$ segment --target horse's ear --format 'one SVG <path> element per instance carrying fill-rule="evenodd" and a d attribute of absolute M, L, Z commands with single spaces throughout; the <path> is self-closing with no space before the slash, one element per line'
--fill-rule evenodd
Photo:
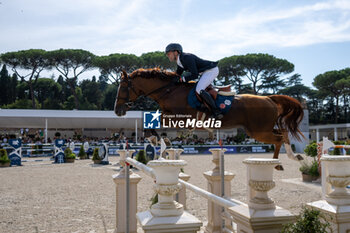
<path fill-rule="evenodd" d="M 128 78 L 128 75 L 126 71 L 124 70 L 122 70 L 122 79 L 127 78 Z"/>

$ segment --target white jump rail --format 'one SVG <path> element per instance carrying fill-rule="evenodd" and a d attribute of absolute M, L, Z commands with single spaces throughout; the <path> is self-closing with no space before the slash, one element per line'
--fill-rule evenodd
<path fill-rule="evenodd" d="M 187 182 L 180 179 L 179 182 L 184 185 L 188 189 L 197 194 L 207 199 L 208 199 L 222 207 L 228 208 L 243 204 L 243 202 L 231 199 L 230 200 L 220 197 Z M 129 157 L 127 159 L 126 157 L 126 162 L 131 164 L 139 169 L 149 176 L 153 178 L 155 178 L 154 174 L 153 169 Z"/>
<path fill-rule="evenodd" d="M 231 184 L 234 174 L 229 172 L 224 172 L 225 186 L 225 192 L 222 197 L 220 190 L 222 183 L 220 179 L 221 176 L 219 158 L 223 150 L 216 148 L 211 150 L 215 167 L 211 170 L 203 173 L 204 176 L 208 183 L 208 190 L 202 189 L 182 179 L 184 173 L 174 172 L 175 166 L 186 163 L 183 159 L 176 162 L 174 160 L 151 161 L 149 166 L 143 164 L 127 156 L 131 152 L 122 151 L 120 159 L 120 163 L 124 168 L 117 174 L 113 176 L 114 181 L 116 184 L 116 211 L 117 215 L 116 233 L 132 232 L 136 232 L 136 217 L 145 232 L 165 232 L 164 229 L 159 229 L 159 227 L 170 227 L 166 229 L 177 229 L 177 232 L 197 232 L 202 224 L 196 217 L 187 212 L 181 212 L 181 208 L 186 208 L 183 201 L 187 189 L 204 198 L 208 201 L 207 224 L 205 227 L 205 232 L 236 232 L 232 225 L 237 225 L 237 232 L 259 232 L 255 230 L 263 228 L 272 233 L 280 231 L 283 224 L 288 223 L 294 220 L 294 216 L 288 211 L 276 206 L 271 198 L 269 198 L 267 192 L 275 186 L 273 179 L 273 169 L 279 161 L 271 159 L 247 159 L 243 162 L 247 167 L 247 193 L 249 202 L 246 204 L 231 198 Z M 157 182 L 154 187 L 158 194 L 161 201 L 154 205 L 149 210 L 142 212 L 137 212 L 137 184 L 141 177 L 137 174 L 128 171 L 130 165 L 132 165 L 147 175 L 157 180 Z M 182 186 L 181 201 L 177 202 L 171 202 L 171 196 L 175 195 L 179 187 L 177 186 Z M 179 219 L 186 219 L 187 228 L 180 230 L 185 225 L 177 218 L 171 218 L 174 213 L 183 213 Z M 173 203 L 171 208 L 172 214 L 168 215 L 162 211 L 169 207 L 167 203 Z M 126 214 L 125 208 L 128 208 L 125 203 L 130 203 L 130 214 Z M 164 183 L 166 175 L 171 179 L 171 183 Z M 174 173 L 179 176 L 175 184 L 173 178 Z M 130 188 L 127 184 L 130 176 Z M 169 168 L 169 174 L 165 173 Z M 129 197 L 130 201 L 124 197 Z M 187 221 L 189 217 L 192 221 Z M 174 219 L 178 219 L 173 223 Z M 191 226 L 195 226 L 197 230 Z"/>

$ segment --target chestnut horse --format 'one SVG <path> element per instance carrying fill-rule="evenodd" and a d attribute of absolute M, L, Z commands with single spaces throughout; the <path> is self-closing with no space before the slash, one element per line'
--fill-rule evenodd
<path fill-rule="evenodd" d="M 278 158 L 280 148 L 284 142 L 287 154 L 291 159 L 298 160 L 303 158 L 299 155 L 294 155 L 289 142 L 288 132 L 294 137 L 299 140 L 304 136 L 298 128 L 299 124 L 303 118 L 303 110 L 301 104 L 296 100 L 290 97 L 282 95 L 259 96 L 246 94 L 236 96 L 228 113 L 226 113 L 221 121 L 221 128 L 228 128 L 243 127 L 249 136 L 261 142 L 275 145 L 273 158 Z M 191 89 L 195 87 L 195 83 L 181 83 L 177 82 L 179 78 L 177 74 L 173 72 L 169 72 L 156 68 L 152 69 L 140 69 L 136 70 L 129 75 L 124 71 L 121 78 L 114 109 L 115 113 L 119 116 L 123 116 L 129 108 L 129 104 L 137 99 L 140 95 L 148 96 L 157 102 L 161 109 L 163 114 L 171 115 L 180 114 L 192 115 L 192 117 L 196 117 L 198 110 L 191 108 L 187 102 L 187 96 Z M 283 166 L 279 166 L 275 168 L 283 171 Z"/>

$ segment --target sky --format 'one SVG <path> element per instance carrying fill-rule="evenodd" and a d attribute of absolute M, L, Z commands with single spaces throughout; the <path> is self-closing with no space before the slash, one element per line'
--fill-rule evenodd
<path fill-rule="evenodd" d="M 216 60 L 235 55 L 244 55 L 248 53 L 267 53 L 289 61 L 295 65 L 295 73 L 300 73 L 303 84 L 312 87 L 314 76 L 332 70 L 339 70 L 350 66 L 350 0 L 244 0 L 129 0 L 0 0 L 0 53 L 30 49 L 56 50 L 61 48 L 68 49 L 82 49 L 87 50 L 97 55 L 108 55 L 114 53 L 126 53 L 138 55 L 148 52 L 164 50 L 167 44 L 174 42 L 181 43 L 185 52 L 193 53 L 204 59 L 211 60 Z"/>

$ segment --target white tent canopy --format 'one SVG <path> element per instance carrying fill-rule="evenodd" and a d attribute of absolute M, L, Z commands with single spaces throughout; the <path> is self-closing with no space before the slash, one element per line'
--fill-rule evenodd
<path fill-rule="evenodd" d="M 118 117 L 113 111 L 96 111 L 74 110 L 35 110 L 13 109 L 0 109 L 0 128 L 45 128 L 47 123 L 47 128 L 64 128 L 68 129 L 81 128 L 79 129 L 87 128 L 104 129 L 102 128 L 115 129 L 119 128 L 130 129 L 135 129 L 135 124 L 142 128 L 142 111 L 128 111 L 126 115 L 122 117 Z"/>

